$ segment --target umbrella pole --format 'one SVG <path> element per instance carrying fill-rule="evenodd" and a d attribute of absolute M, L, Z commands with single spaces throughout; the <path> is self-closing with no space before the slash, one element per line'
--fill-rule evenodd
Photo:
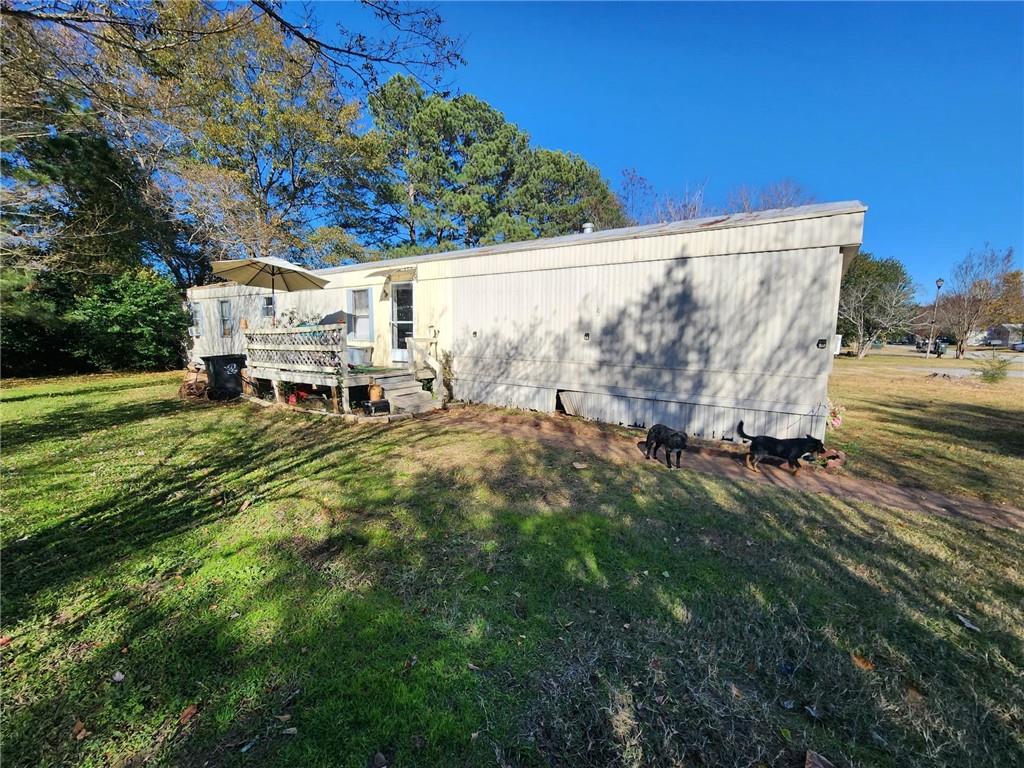
<path fill-rule="evenodd" d="M 276 310 L 275 287 L 275 275 L 273 271 L 271 271 L 272 285 L 272 327 L 276 327 Z"/>

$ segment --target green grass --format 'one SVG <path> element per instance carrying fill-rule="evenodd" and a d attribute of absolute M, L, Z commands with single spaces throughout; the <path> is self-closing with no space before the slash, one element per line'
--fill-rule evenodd
<path fill-rule="evenodd" d="M 0 392 L 4 428 L 2 566 L 3 608 L 3 756 L 5 765 L 174 765 L 365 766 L 379 750 L 396 765 L 801 765 L 805 749 L 820 751 L 838 765 L 1010 765 L 1024 760 L 1024 535 L 970 524 L 727 481 L 649 463 L 618 464 L 554 452 L 537 443 L 416 420 L 381 429 L 242 404 L 183 404 L 174 397 L 179 377 L 161 375 L 26 383 Z M 970 633 L 953 614 L 962 612 L 983 630 Z M 199 712 L 182 726 L 178 718 L 192 704 Z M 872 670 L 858 668 L 851 653 L 870 661 Z M 89 734 L 74 739 L 76 719 Z"/>
<path fill-rule="evenodd" d="M 1011 378 L 996 384 L 987 384 L 971 378 L 929 378 L 928 372 L 905 370 L 906 357 L 896 354 L 869 356 L 863 360 L 839 358 L 830 381 L 830 397 L 848 408 L 842 429 L 828 434 L 827 443 L 849 452 L 849 472 L 857 476 L 905 486 L 931 489 L 942 493 L 969 496 L 996 503 L 1024 504 L 1024 379 Z M 953 361 L 977 368 L 978 360 Z M 951 367 L 945 360 L 935 368 Z"/>

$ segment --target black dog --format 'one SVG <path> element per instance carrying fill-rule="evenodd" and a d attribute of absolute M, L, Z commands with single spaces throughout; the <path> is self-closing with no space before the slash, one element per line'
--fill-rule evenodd
<path fill-rule="evenodd" d="M 824 452 L 825 448 L 822 442 L 808 434 L 805 438 L 778 439 L 768 436 L 752 436 L 745 433 L 743 429 L 743 421 L 738 423 L 738 434 L 744 439 L 751 440 L 750 449 L 745 460 L 746 466 L 753 471 L 758 472 L 757 464 L 766 456 L 771 456 L 785 460 L 792 469 L 794 476 L 798 473 L 801 466 L 799 460 L 803 455 L 810 454 L 814 455 Z"/>
<path fill-rule="evenodd" d="M 655 458 L 659 447 L 665 446 L 665 458 L 667 466 L 671 468 L 671 451 L 676 451 L 676 467 L 680 468 L 680 455 L 687 445 L 687 437 L 685 433 L 674 430 L 662 424 L 656 424 L 648 431 L 646 442 L 646 458 L 651 458 L 652 450 Z"/>

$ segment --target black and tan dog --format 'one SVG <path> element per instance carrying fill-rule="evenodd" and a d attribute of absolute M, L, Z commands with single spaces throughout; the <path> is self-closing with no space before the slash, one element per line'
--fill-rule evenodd
<path fill-rule="evenodd" d="M 751 440 L 750 449 L 745 460 L 746 466 L 754 472 L 760 472 L 757 466 L 764 457 L 771 456 L 785 460 L 792 469 L 794 476 L 798 473 L 801 466 L 798 459 L 807 454 L 816 455 L 824 452 L 825 448 L 822 442 L 808 434 L 803 438 L 778 439 L 770 436 L 752 436 L 745 433 L 743 429 L 743 421 L 738 423 L 738 433 L 742 439 Z"/>
<path fill-rule="evenodd" d="M 687 445 L 687 438 L 686 433 L 674 430 L 662 424 L 656 424 L 648 431 L 645 449 L 645 456 L 650 460 L 653 450 L 654 458 L 657 459 L 657 452 L 659 447 L 665 446 L 665 459 L 667 466 L 671 468 L 671 452 L 676 451 L 676 467 L 680 468 L 680 455 Z"/>

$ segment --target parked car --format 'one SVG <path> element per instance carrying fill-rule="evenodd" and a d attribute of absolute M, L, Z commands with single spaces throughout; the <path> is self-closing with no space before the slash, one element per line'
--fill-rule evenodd
<path fill-rule="evenodd" d="M 1007 342 L 1001 339 L 995 338 L 987 338 L 984 343 L 985 346 L 994 347 L 999 347 L 1006 346 Z"/>
<path fill-rule="evenodd" d="M 931 354 L 937 357 L 941 357 L 947 350 L 947 343 L 937 340 L 932 344 Z M 917 352 L 925 352 L 928 346 L 928 340 L 916 342 L 915 348 Z"/>
<path fill-rule="evenodd" d="M 1021 342 L 1014 342 L 1010 347 L 1011 351 L 1024 352 L 1024 341 L 1019 341 Z"/>

